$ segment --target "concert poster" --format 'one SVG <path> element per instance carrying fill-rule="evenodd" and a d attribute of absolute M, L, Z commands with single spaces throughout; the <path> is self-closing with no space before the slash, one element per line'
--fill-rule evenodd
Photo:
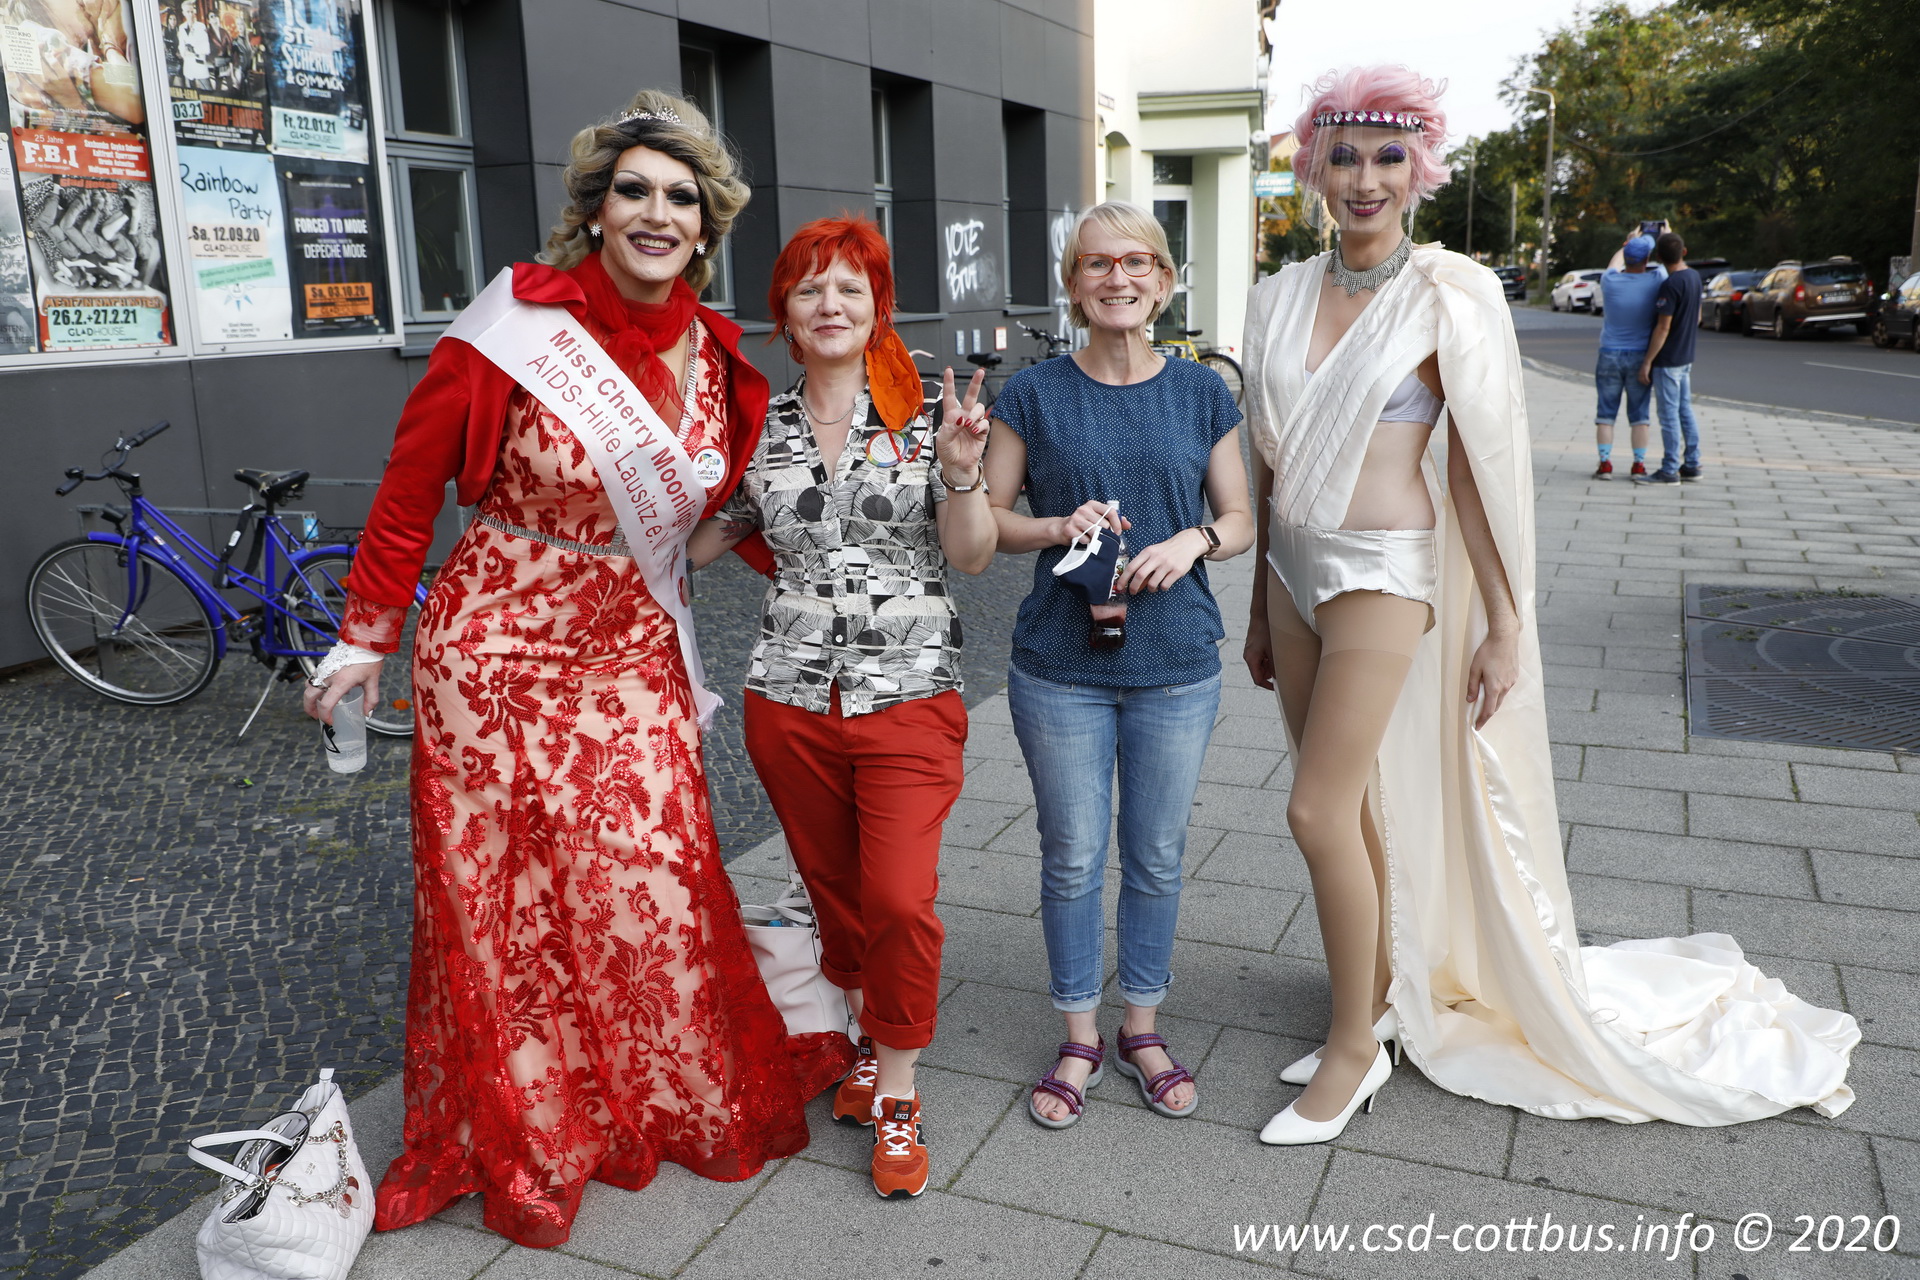
<path fill-rule="evenodd" d="M 286 249 L 287 225 L 271 156 L 212 148 L 180 147 L 178 152 L 187 245 L 198 335 L 207 342 L 245 342 L 281 340 L 291 337 L 292 304 Z"/>
<path fill-rule="evenodd" d="M 366 164 L 369 159 L 366 57 L 361 0 L 266 0 L 271 16 L 270 87 L 272 149 L 277 155 Z"/>
<path fill-rule="evenodd" d="M 0 4 L 0 62 L 5 71 L 13 182 L 19 189 L 24 250 L 33 287 L 35 342 L 44 351 L 172 345 L 172 326 L 144 106 L 127 3 L 104 0 L 13 0 Z M 0 282 L 6 279 L 6 231 L 0 227 Z"/>
<path fill-rule="evenodd" d="M 38 329 L 24 234 L 9 148 L 0 145 L 0 355 L 26 354 L 38 350 Z"/>
<path fill-rule="evenodd" d="M 264 151 L 267 146 L 268 33 L 262 11 L 264 0 L 161 0 L 160 9 L 175 137 L 180 145 Z"/>
<path fill-rule="evenodd" d="M 356 332 L 386 332 L 389 327 L 384 249 L 377 212 L 377 197 L 364 173 L 348 171 L 347 166 L 297 165 L 281 162 L 285 209 L 288 217 L 295 335 L 316 336 Z"/>

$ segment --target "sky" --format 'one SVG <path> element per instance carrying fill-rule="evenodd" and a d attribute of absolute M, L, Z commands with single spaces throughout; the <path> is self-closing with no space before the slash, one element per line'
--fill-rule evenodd
<path fill-rule="evenodd" d="M 1448 114 L 1450 142 L 1502 129 L 1512 123 L 1511 111 L 1498 98 L 1499 83 L 1511 74 L 1516 60 L 1541 48 L 1543 32 L 1567 25 L 1582 6 L 1578 0 L 1281 0 L 1270 34 L 1275 50 L 1271 69 L 1269 131 L 1288 130 L 1306 102 L 1300 88 L 1331 68 L 1378 62 L 1403 63 L 1431 78 L 1449 82 L 1441 101 Z M 1636 12 L 1655 7 L 1649 0 L 1634 0 Z"/>

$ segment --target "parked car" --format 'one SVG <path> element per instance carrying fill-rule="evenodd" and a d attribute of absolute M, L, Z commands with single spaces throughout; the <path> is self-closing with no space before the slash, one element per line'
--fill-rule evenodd
<path fill-rule="evenodd" d="M 1600 280 L 1604 270 L 1570 270 L 1555 285 L 1550 296 L 1551 310 L 1558 311 L 1593 310 Z"/>
<path fill-rule="evenodd" d="M 1723 332 L 1739 329 L 1743 326 L 1745 296 L 1766 273 L 1759 270 L 1722 271 L 1712 277 L 1703 292 L 1700 307 L 1699 325 Z"/>
<path fill-rule="evenodd" d="M 1501 281 L 1506 299 L 1524 301 L 1527 295 L 1527 273 L 1525 268 L 1517 266 L 1493 267 L 1494 272 Z"/>
<path fill-rule="evenodd" d="M 1881 296 L 1879 308 L 1872 327 L 1872 340 L 1875 346 L 1885 348 L 1905 345 L 1920 353 L 1920 342 L 1916 342 L 1917 331 L 1920 327 L 1920 271 L 1908 277 L 1895 289 Z"/>
<path fill-rule="evenodd" d="M 1847 324 L 1862 334 L 1871 331 L 1870 303 L 1874 297 L 1873 284 L 1864 265 L 1846 256 L 1837 256 L 1821 262 L 1786 261 L 1776 265 L 1745 296 L 1744 331 L 1749 334 L 1764 332 L 1782 340 L 1812 330 Z"/>

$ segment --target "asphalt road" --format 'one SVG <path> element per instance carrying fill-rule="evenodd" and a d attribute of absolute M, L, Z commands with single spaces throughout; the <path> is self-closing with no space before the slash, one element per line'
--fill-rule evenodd
<path fill-rule="evenodd" d="M 1920 355 L 1909 349 L 1880 350 L 1848 330 L 1828 331 L 1777 343 L 1765 334 L 1751 337 L 1700 330 L 1691 380 L 1694 395 L 1920 425 Z M 1512 310 L 1521 352 L 1536 359 L 1588 373 L 1593 367 L 1602 321 L 1584 313 L 1557 313 L 1533 306 L 1513 305 Z"/>

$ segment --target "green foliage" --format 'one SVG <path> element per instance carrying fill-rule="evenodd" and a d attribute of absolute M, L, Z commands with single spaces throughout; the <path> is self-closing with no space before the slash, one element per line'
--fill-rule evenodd
<path fill-rule="evenodd" d="M 1882 274 L 1888 256 L 1906 252 L 1910 238 L 1920 127 L 1911 92 L 1920 68 L 1920 22 L 1914 22 L 1913 0 L 1680 0 L 1639 15 L 1620 2 L 1602 5 L 1551 36 L 1502 87 L 1521 123 L 1478 141 L 1477 184 L 1491 208 L 1475 207 L 1474 248 L 1498 251 L 1505 248 L 1509 182 L 1522 182 L 1522 240 L 1534 241 L 1546 138 L 1546 102 L 1525 88 L 1548 87 L 1556 93 L 1553 271 L 1601 265 L 1642 218 L 1668 217 L 1687 240 L 1692 257 L 1725 256 L 1741 266 L 1767 266 L 1782 258 L 1851 254 Z M 1436 231 L 1452 248 L 1463 246 L 1465 215 L 1465 150 L 1456 154 L 1456 179 L 1423 217 L 1422 239 Z"/>

